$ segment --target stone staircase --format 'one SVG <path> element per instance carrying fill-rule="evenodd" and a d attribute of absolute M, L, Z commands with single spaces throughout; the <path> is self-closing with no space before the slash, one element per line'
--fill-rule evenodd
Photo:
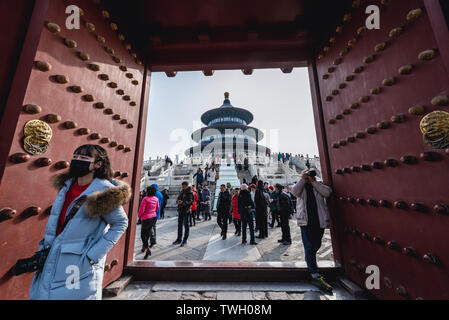
<path fill-rule="evenodd" d="M 216 211 L 218 199 L 218 196 L 220 192 L 220 185 L 225 184 L 223 185 L 231 184 L 232 188 L 236 188 L 240 187 L 240 181 L 238 177 L 235 163 L 233 159 L 227 159 L 229 160 L 222 159 L 221 164 L 219 170 L 219 178 L 216 182 L 216 186 L 215 190 L 213 206 L 212 205 L 213 211 Z M 231 165 L 226 165 L 229 163 Z"/>
<path fill-rule="evenodd" d="M 250 183 L 252 178 L 250 172 L 247 170 L 240 170 L 242 171 L 237 171 L 238 178 L 241 184 L 243 183 L 243 179 L 245 179 L 247 183 Z"/>

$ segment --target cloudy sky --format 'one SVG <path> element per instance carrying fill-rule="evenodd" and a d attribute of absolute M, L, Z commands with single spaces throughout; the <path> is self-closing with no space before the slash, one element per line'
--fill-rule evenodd
<path fill-rule="evenodd" d="M 153 158 L 159 156 L 172 155 L 182 152 L 194 143 L 190 138 L 190 133 L 204 125 L 200 121 L 200 117 L 206 111 L 221 106 L 224 99 L 224 92 L 230 92 L 230 99 L 233 106 L 247 109 L 254 114 L 254 120 L 250 125 L 265 131 L 265 138 L 260 143 L 271 148 L 273 152 L 287 152 L 295 154 L 301 154 L 318 155 L 317 143 L 313 115 L 308 73 L 306 68 L 297 68 L 290 74 L 284 74 L 278 69 L 266 69 L 254 70 L 253 75 L 247 76 L 238 70 L 232 71 L 216 71 L 212 77 L 205 77 L 202 72 L 180 72 L 173 78 L 169 78 L 163 73 L 152 73 L 144 159 Z"/>

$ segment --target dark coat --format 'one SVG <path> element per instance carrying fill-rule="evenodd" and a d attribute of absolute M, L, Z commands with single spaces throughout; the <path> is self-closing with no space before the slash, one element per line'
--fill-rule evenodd
<path fill-rule="evenodd" d="M 177 201 L 181 200 L 182 202 L 183 200 L 183 204 L 179 205 L 178 206 L 178 212 L 181 213 L 189 213 L 192 205 L 194 201 L 194 196 L 191 188 L 187 187 L 184 191 L 183 189 L 178 196 Z"/>
<path fill-rule="evenodd" d="M 197 183 L 199 183 L 199 184 L 203 182 L 204 178 L 202 171 L 199 174 L 198 172 L 193 175 L 193 178 L 197 177 L 196 178 Z"/>
<path fill-rule="evenodd" d="M 231 206 L 231 196 L 228 190 L 227 190 L 223 192 L 220 192 L 218 199 L 217 206 L 217 211 L 220 212 L 224 212 L 229 213 Z"/>
<path fill-rule="evenodd" d="M 278 207 L 281 214 L 285 214 L 285 215 L 293 213 L 292 212 L 292 206 L 290 197 L 284 192 L 280 192 L 282 193 L 278 194 Z"/>
<path fill-rule="evenodd" d="M 265 214 L 267 211 L 267 204 L 266 197 L 265 197 L 263 189 L 256 189 L 255 196 L 256 214 L 261 215 Z"/>
<path fill-rule="evenodd" d="M 269 205 L 271 212 L 274 212 L 279 210 L 278 205 L 278 196 L 277 192 L 273 191 L 274 192 L 270 193 L 270 197 L 273 201 Z"/>
<path fill-rule="evenodd" d="M 165 190 L 162 192 L 163 198 L 162 208 L 163 206 L 164 208 L 167 204 L 167 200 L 169 199 L 169 196 L 167 190 Z"/>
<path fill-rule="evenodd" d="M 250 208 L 255 209 L 255 205 L 251 198 L 251 193 L 247 190 L 241 190 L 238 197 L 238 207 L 239 213 L 241 217 L 241 220 L 248 221 L 249 221 L 255 218 L 251 212 Z"/>

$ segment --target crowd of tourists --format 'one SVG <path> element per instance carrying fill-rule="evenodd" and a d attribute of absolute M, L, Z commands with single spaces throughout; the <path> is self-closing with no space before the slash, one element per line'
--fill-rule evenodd
<path fill-rule="evenodd" d="M 127 183 L 113 179 L 113 173 L 108 155 L 105 149 L 100 146 L 87 144 L 79 147 L 74 151 L 69 170 L 54 177 L 53 184 L 58 191 L 45 231 L 44 237 L 39 243 L 39 251 L 29 258 L 19 259 L 10 271 L 16 276 L 26 273 L 34 273 L 30 291 L 30 299 L 101 299 L 106 255 L 119 240 L 128 227 L 128 218 L 123 206 L 130 200 L 132 191 Z M 256 245 L 256 238 L 268 238 L 268 216 L 271 216 L 271 229 L 276 224 L 282 228 L 282 238 L 278 241 L 284 245 L 290 245 L 292 241 L 290 233 L 289 221 L 295 210 L 294 201 L 296 197 L 296 221 L 301 230 L 302 241 L 305 249 L 305 258 L 313 283 L 330 292 L 332 288 L 319 273 L 316 258 L 325 229 L 329 228 L 330 217 L 326 202 L 332 191 L 330 187 L 316 180 L 316 171 L 309 169 L 304 171 L 300 180 L 290 189 L 281 185 L 271 186 L 253 177 L 251 185 L 244 183 L 238 188 L 233 188 L 229 185 L 221 185 L 217 206 L 217 222 L 220 226 L 222 239 L 226 240 L 228 223 L 235 223 L 235 236 L 242 236 L 242 243 L 246 244 L 248 228 L 251 245 Z M 178 215 L 178 235 L 173 244 L 186 245 L 189 235 L 189 227 L 202 218 L 211 221 L 211 194 L 208 187 L 214 188 L 218 175 L 215 164 L 206 167 L 205 173 L 200 169 L 195 176 L 195 183 L 183 182 L 181 190 L 176 200 Z M 169 197 L 167 190 L 159 191 L 157 185 L 151 185 L 142 196 L 138 214 L 141 225 L 142 250 L 147 258 L 151 253 L 150 248 L 156 244 L 156 220 L 164 218 L 164 211 Z M 79 269 L 79 273 L 84 275 L 78 291 L 63 285 L 67 282 L 67 268 L 74 266 Z M 85 257 L 79 261 L 80 253 Z"/>
<path fill-rule="evenodd" d="M 247 236 L 249 232 L 249 245 L 257 245 L 256 239 L 264 239 L 269 237 L 269 228 L 281 228 L 281 238 L 277 241 L 284 246 L 288 246 L 292 244 L 290 221 L 295 215 L 297 224 L 301 229 L 301 235 L 305 253 L 305 259 L 313 282 L 325 290 L 332 290 L 332 288 L 319 273 L 316 258 L 316 254 L 320 248 L 325 229 L 329 227 L 329 213 L 325 199 L 331 195 L 331 188 L 316 180 L 316 169 L 311 168 L 304 171 L 300 180 L 291 188 L 278 184 L 272 186 L 254 176 L 248 184 L 245 179 L 240 187 L 232 188 L 230 183 L 220 185 L 216 209 L 217 215 L 217 223 L 221 230 L 220 235 L 222 240 L 226 240 L 228 235 L 228 224 L 234 224 L 235 230 L 234 236 L 241 237 L 242 244 L 247 244 Z M 213 163 L 203 171 L 200 167 L 193 176 L 194 183 L 183 182 L 181 190 L 177 198 L 178 226 L 177 237 L 172 245 L 185 246 L 189 237 L 190 227 L 195 226 L 197 221 L 206 220 L 211 220 L 211 193 L 209 188 L 215 189 L 216 180 L 220 177 Z M 163 212 L 169 197 L 165 189 L 161 194 L 155 184 L 147 189 L 147 195 L 142 200 L 139 212 L 139 217 L 142 221 L 141 235 L 143 244 L 142 250 L 145 254 L 145 260 L 151 253 L 150 249 L 156 242 L 156 221 L 163 217 Z"/>

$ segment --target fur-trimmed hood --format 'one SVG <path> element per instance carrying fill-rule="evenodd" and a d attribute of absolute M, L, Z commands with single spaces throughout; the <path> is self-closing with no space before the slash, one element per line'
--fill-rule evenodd
<path fill-rule="evenodd" d="M 126 183 L 122 181 L 112 180 L 107 180 L 114 186 L 97 191 L 95 191 L 87 196 L 87 199 L 84 205 L 84 209 L 87 216 L 94 218 L 98 217 L 111 211 L 120 206 L 126 204 L 130 200 L 132 193 L 131 187 Z M 67 180 L 71 179 L 71 178 L 68 172 L 64 172 L 53 177 L 52 182 L 54 187 L 59 190 L 64 187 Z"/>

